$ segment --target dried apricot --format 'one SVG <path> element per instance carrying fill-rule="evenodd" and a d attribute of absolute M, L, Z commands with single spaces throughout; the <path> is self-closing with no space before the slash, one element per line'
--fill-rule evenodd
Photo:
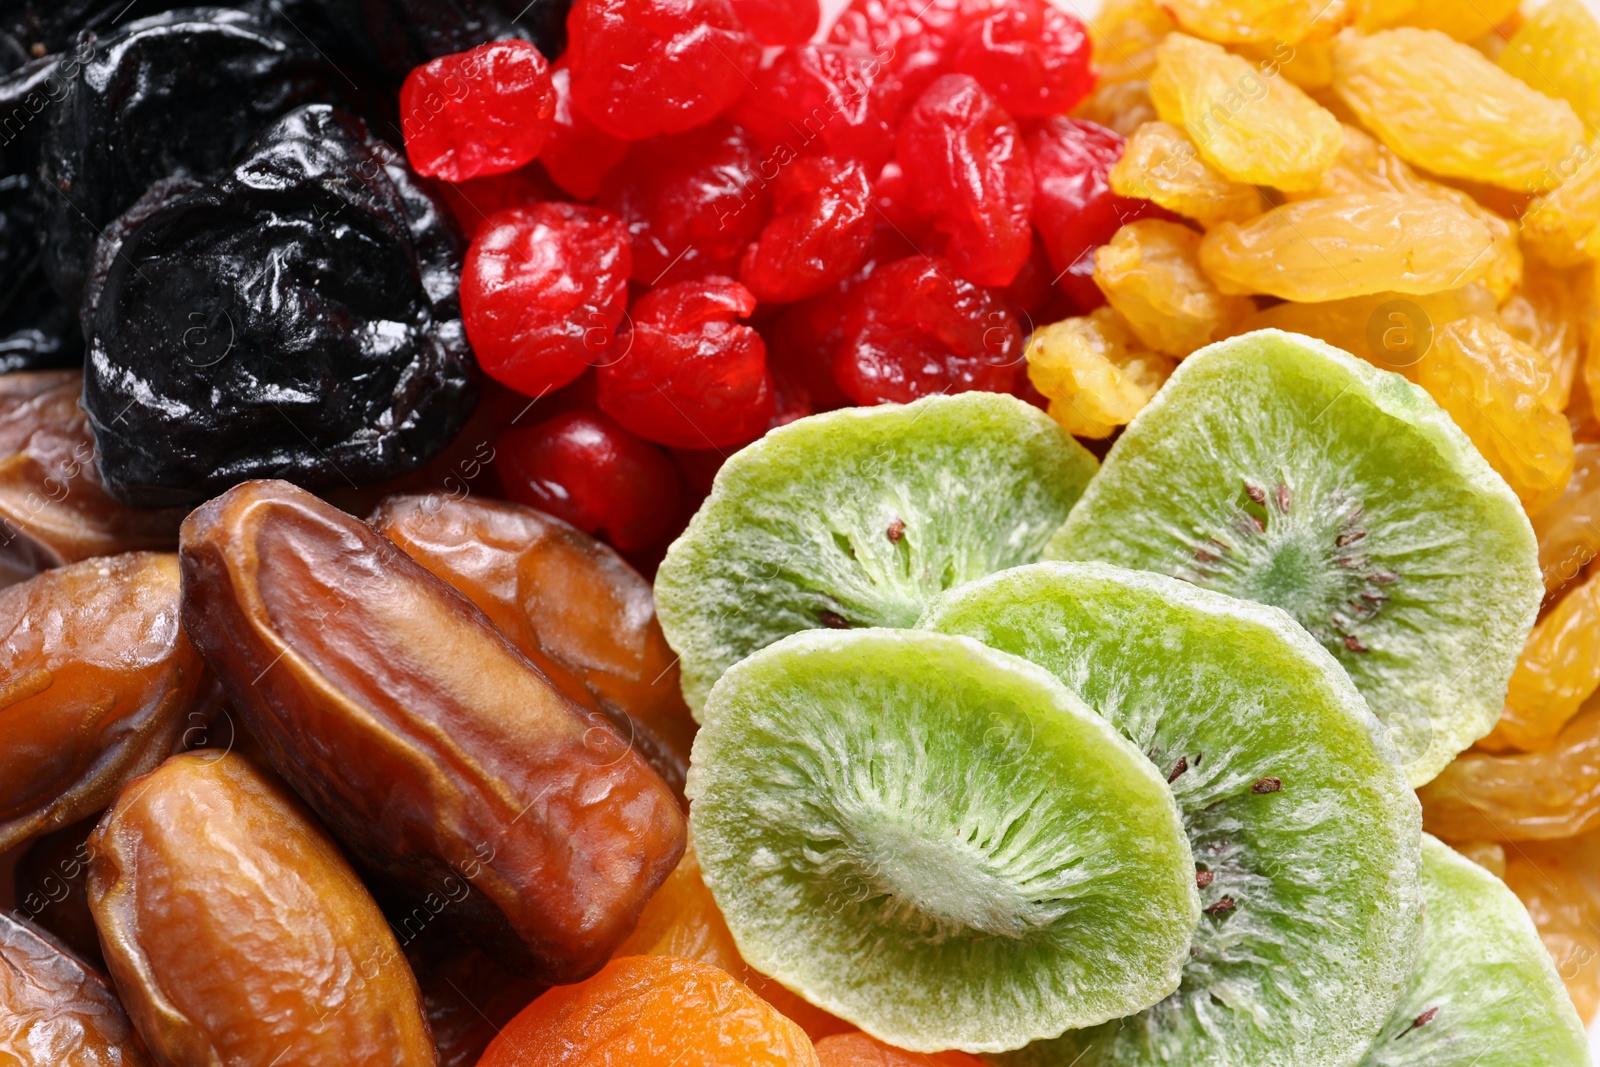
<path fill-rule="evenodd" d="M 1554 370 L 1559 389 L 1558 407 L 1564 410 L 1569 403 L 1574 381 L 1582 363 L 1588 315 L 1586 287 L 1590 282 L 1588 269 L 1560 271 L 1535 261 L 1526 265 L 1524 285 L 1499 308 L 1499 322 L 1508 333 L 1544 354 Z"/>
<path fill-rule="evenodd" d="M 1561 497 L 1535 517 L 1533 522 L 1539 543 L 1539 561 L 1548 597 L 1576 581 L 1600 552 L 1600 441 L 1576 441 L 1574 447 L 1574 473 Z"/>
<path fill-rule="evenodd" d="M 1523 238 L 1530 254 L 1558 267 L 1572 267 L 1600 258 L 1600 153 L 1589 147 L 1580 146 L 1580 150 L 1553 171 L 1550 181 L 1554 186 L 1530 204 L 1521 221 Z"/>
<path fill-rule="evenodd" d="M 1119 314 L 1111 308 L 1101 308 L 1086 316 L 1067 319 L 1038 329 L 1031 336 L 1026 351 L 1029 377 L 1035 388 L 1050 400 L 1049 415 L 1068 432 L 1079 437 L 1104 438 L 1129 421 L 1145 406 L 1175 368 L 1173 359 L 1143 349 Z"/>
<path fill-rule="evenodd" d="M 1526 906 L 1581 1018 L 1587 1023 L 1593 1020 L 1600 1005 L 1600 899 L 1595 888 L 1600 882 L 1597 860 L 1600 856 L 1600 844 L 1592 834 L 1570 841 L 1529 842 L 1507 850 L 1504 880 Z"/>
<path fill-rule="evenodd" d="M 1562 98 L 1571 104 L 1580 119 L 1591 129 L 1600 128 L 1600 20 L 1579 0 L 1551 0 L 1529 14 L 1525 22 L 1512 35 L 1497 60 L 1501 68 L 1543 94 Z"/>
<path fill-rule="evenodd" d="M 1264 293 L 1300 302 L 1326 301 L 1386 291 L 1423 295 L 1457 288 L 1486 277 L 1493 264 L 1494 233 L 1470 211 L 1448 201 L 1391 193 L 1361 193 L 1284 204 L 1244 224 L 1224 223 L 1209 231 L 1200 247 L 1200 264 L 1223 293 Z"/>
<path fill-rule="evenodd" d="M 1201 270 L 1198 257 L 1201 235 L 1182 224 L 1149 218 L 1124 225 L 1096 253 L 1094 279 L 1112 307 L 1119 312 L 1140 341 L 1159 352 L 1180 358 L 1228 334 L 1233 325 L 1256 310 L 1249 297 L 1222 295 Z"/>
<path fill-rule="evenodd" d="M 542 995 L 510 1022 L 487 1050 L 478 1067 L 818 1067 L 817 1054 L 803 1031 L 726 972 L 702 962 L 666 956 L 633 956 L 614 959 L 598 973 L 580 984 L 558 987 Z"/>
<path fill-rule="evenodd" d="M 858 1032 L 833 1036 L 817 1042 L 816 1053 L 821 1067 L 982 1067 L 982 1061 L 969 1053 L 954 1051 L 928 1054 L 911 1052 L 888 1045 L 863 1033 Z"/>
<path fill-rule="evenodd" d="M 1516 190 L 1537 184 L 1575 152 L 1585 150 L 1584 126 L 1568 103 L 1544 96 L 1499 68 L 1474 49 L 1439 32 L 1403 27 L 1362 37 L 1350 31 L 1340 35 L 1335 46 L 1334 88 L 1360 121 L 1401 157 L 1436 174 L 1465 178 Z"/>
<path fill-rule="evenodd" d="M 1435 333 L 1434 343 L 1418 367 L 1418 382 L 1450 415 L 1517 494 L 1528 514 L 1535 515 L 1561 497 L 1574 468 L 1571 427 L 1560 408 L 1560 388 L 1553 368 L 1542 353 L 1517 340 L 1490 320 L 1475 316 L 1452 323 Z"/>
<path fill-rule="evenodd" d="M 1262 212 L 1268 204 L 1254 185 L 1227 179 L 1201 158 L 1198 151 L 1181 128 L 1162 121 L 1142 123 L 1128 138 L 1123 154 L 1108 174 L 1110 185 L 1116 195 L 1148 200 L 1209 227 L 1225 221 L 1242 222 Z"/>
<path fill-rule="evenodd" d="M 1533 629 L 1511 679 L 1504 709 L 1494 732 L 1486 739 L 1490 744 L 1501 743 L 1529 752 L 1549 747 L 1560 730 L 1600 685 L 1600 573 L 1566 594 Z"/>
<path fill-rule="evenodd" d="M 1173 33 L 1158 47 L 1156 68 L 1150 77 L 1150 94 L 1162 120 L 1181 126 L 1206 160 L 1229 179 L 1288 190 L 1314 189 L 1337 157 L 1342 140 L 1338 120 L 1293 84 L 1265 72 L 1219 46 L 1181 33 Z"/>
<path fill-rule="evenodd" d="M 1205 0 L 1168 0 L 1165 6 L 1185 31 L 1207 40 L 1225 44 L 1273 42 L 1296 44 L 1308 38 L 1326 38 L 1355 21 L 1361 7 L 1358 0 Z"/>

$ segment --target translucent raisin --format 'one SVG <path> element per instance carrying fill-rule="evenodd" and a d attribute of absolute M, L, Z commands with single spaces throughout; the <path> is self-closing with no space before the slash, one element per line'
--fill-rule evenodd
<path fill-rule="evenodd" d="M 1171 15 L 1157 0 L 1107 0 L 1101 7 L 1100 13 L 1090 24 L 1092 56 L 1097 78 L 1102 85 L 1148 79 L 1156 64 L 1156 50 L 1168 33 L 1178 28 Z"/>
<path fill-rule="evenodd" d="M 1474 41 L 1494 32 L 1518 10 L 1519 0 L 1370 0 L 1359 26 L 1365 32 L 1399 26 L 1406 26 L 1439 31 L 1463 42 Z"/>
<path fill-rule="evenodd" d="M 1600 685 L 1600 575 L 1568 592 L 1533 629 L 1512 676 L 1502 716 L 1487 742 L 1496 748 L 1507 746 L 1531 752 L 1551 745 L 1559 732 Z"/>
<path fill-rule="evenodd" d="M 551 126 L 555 100 L 547 60 L 533 43 L 514 39 L 488 43 L 470 51 L 442 56 L 414 69 L 407 77 L 400 93 L 401 120 L 408 158 L 417 173 L 454 182 L 512 171 L 534 160 Z"/>
<path fill-rule="evenodd" d="M 1111 308 L 1101 308 L 1084 317 L 1071 318 L 1042 327 L 1031 335 L 1026 350 L 1028 376 L 1035 387 L 1050 401 L 1048 412 L 1066 431 L 1078 437 L 1105 438 L 1132 419 L 1154 395 L 1175 367 L 1173 359 L 1143 349 L 1119 314 Z"/>
<path fill-rule="evenodd" d="M 1201 158 L 1197 149 L 1180 128 L 1163 121 L 1143 123 L 1129 138 L 1122 156 L 1109 173 L 1110 186 L 1117 195 L 1145 199 L 1208 226 L 1225 221 L 1241 222 L 1260 213 L 1267 205 L 1254 185 L 1225 178 Z"/>
<path fill-rule="evenodd" d="M 1557 267 L 1573 267 L 1590 260 L 1600 260 L 1600 154 L 1592 148 L 1583 148 L 1569 160 L 1565 160 L 1558 166 L 1573 168 L 1572 173 L 1552 189 L 1532 201 L 1522 219 L 1523 238 L 1531 254 Z"/>
<path fill-rule="evenodd" d="M 1088 121 L 1107 128 L 1124 137 L 1130 137 L 1143 124 L 1157 120 L 1158 116 L 1149 95 L 1148 82 L 1141 80 L 1116 82 L 1103 82 L 1071 112 L 1071 117 Z"/>
<path fill-rule="evenodd" d="M 1574 473 L 1561 497 L 1534 518 L 1534 527 L 1539 543 L 1539 562 L 1548 596 L 1554 596 L 1578 580 L 1600 552 L 1600 443 L 1580 440 L 1574 444 Z"/>
<path fill-rule="evenodd" d="M 874 230 L 874 217 L 871 207 L 872 190 L 865 168 L 858 162 L 827 157 L 801 158 L 780 172 L 773 186 L 775 215 L 745 252 L 740 269 L 740 280 L 761 302 L 788 303 L 821 293 L 851 274 L 863 259 Z"/>
<path fill-rule="evenodd" d="M 1185 31 L 1210 41 L 1227 44 L 1270 42 L 1296 44 L 1309 37 L 1326 38 L 1354 21 L 1362 6 L 1354 0 L 1179 0 L 1168 0 L 1165 6 Z"/>
<path fill-rule="evenodd" d="M 1594 834 L 1572 840 L 1525 843 L 1510 851 L 1503 879 L 1525 904 L 1582 1020 L 1589 1025 L 1600 1008 L 1600 896 L 1595 889 L 1600 843 Z"/>
<path fill-rule="evenodd" d="M 1158 220 L 1143 220 L 1125 225 L 1096 254 L 1095 282 L 1143 344 L 1159 352 L 1180 358 L 1230 333 L 1232 326 L 1256 310 L 1249 297 L 1222 295 L 1201 270 L 1198 259 L 1200 235 L 1182 224 Z"/>
<path fill-rule="evenodd" d="M 1585 290 L 1590 281 L 1588 270 L 1559 271 L 1534 261 L 1525 267 L 1525 284 L 1500 307 L 1499 316 L 1502 327 L 1519 340 L 1541 351 L 1551 363 L 1559 388 L 1557 407 L 1567 408 L 1577 373 L 1581 367 L 1589 312 Z"/>
<path fill-rule="evenodd" d="M 1508 41 L 1498 60 L 1500 67 L 1543 94 L 1558 96 L 1571 104 L 1580 119 L 1590 128 L 1600 127 L 1600 20 L 1579 0 L 1552 0 L 1531 13 Z"/>

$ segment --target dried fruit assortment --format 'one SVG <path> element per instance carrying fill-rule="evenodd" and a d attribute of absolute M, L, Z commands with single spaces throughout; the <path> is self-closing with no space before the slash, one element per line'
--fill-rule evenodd
<path fill-rule="evenodd" d="M 1600 13 L 1583 0 L 1103 0 L 1093 17 L 1052 0 L 10 0 L 0 3 L 0 1062 L 138 1067 L 980 1067 L 1583 1067 L 1600 987 Z"/>

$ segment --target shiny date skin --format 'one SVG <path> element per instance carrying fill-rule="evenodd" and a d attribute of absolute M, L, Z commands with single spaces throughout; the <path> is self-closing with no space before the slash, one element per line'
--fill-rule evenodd
<path fill-rule="evenodd" d="M 174 756 L 150 774 L 129 784 L 90 838 L 89 897 L 112 977 L 131 1018 L 159 1062 L 170 1067 L 297 1065 L 301 1067 L 429 1067 L 437 1062 L 415 979 L 380 909 L 330 839 L 285 785 L 238 754 L 205 751 Z"/>
<path fill-rule="evenodd" d="M 15 915 L 42 928 L 86 961 L 103 968 L 104 963 L 87 896 L 88 850 L 87 839 L 96 821 L 92 818 L 34 840 L 18 857 L 14 873 Z"/>
<path fill-rule="evenodd" d="M 525 978 L 553 983 L 576 981 L 598 969 L 630 931 L 647 900 L 675 865 L 685 845 L 685 822 L 675 797 L 639 754 L 558 690 L 472 604 L 370 527 L 284 481 L 254 481 L 236 487 L 191 513 L 182 530 L 185 626 L 272 762 L 365 868 L 386 886 L 414 900 L 438 899 L 464 880 L 466 891 L 441 909 L 441 918 L 499 954 Z"/>

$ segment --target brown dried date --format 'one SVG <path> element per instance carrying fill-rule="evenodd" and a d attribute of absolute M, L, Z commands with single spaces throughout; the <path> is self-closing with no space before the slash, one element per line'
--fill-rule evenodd
<path fill-rule="evenodd" d="M 675 792 L 681 794 L 696 726 L 678 687 L 678 664 L 656 620 L 651 586 L 613 549 L 559 519 L 517 504 L 433 495 L 395 496 L 384 503 L 370 521 L 409 556 L 470 599 L 508 639 L 574 701 L 609 717 L 624 738 L 634 744 Z"/>
<path fill-rule="evenodd" d="M 45 933 L 25 921 L 0 913 L 0 1063 L 15 1067 L 148 1067 L 153 1064 L 106 978 Z"/>
<path fill-rule="evenodd" d="M 89 894 L 112 978 L 138 1030 L 161 1063 L 175 1067 L 286 1064 L 302 1067 L 435 1064 L 434 1051 L 415 980 L 378 906 L 326 834 L 281 783 L 236 754 L 208 752 L 177 755 L 126 788 L 90 838 Z"/>
<path fill-rule="evenodd" d="M 477 947 L 464 942 L 438 924 L 430 924 L 417 938 L 404 942 L 405 933 L 400 931 L 407 957 L 418 981 L 441 1067 L 473 1067 L 497 1032 L 547 988 L 541 983 L 518 978 Z"/>
<path fill-rule="evenodd" d="M 685 822 L 675 797 L 644 759 L 607 725 L 591 721 L 498 632 L 480 610 L 366 524 L 283 481 L 252 481 L 236 487 L 193 512 L 182 527 L 185 625 L 274 765 L 363 864 L 410 899 L 440 900 L 439 911 L 530 979 L 576 981 L 601 967 L 684 850 Z"/>
<path fill-rule="evenodd" d="M 203 663 L 180 626 L 179 559 L 170 553 L 131 553 L 94 559 L 52 570 L 0 591 L 0 852 L 37 835 L 74 823 L 105 808 L 128 780 L 153 768 L 178 748 L 186 729 L 210 715 L 211 684 Z"/>
<path fill-rule="evenodd" d="M 95 825 L 91 819 L 35 839 L 17 859 L 14 878 L 17 915 L 32 922 L 48 932 L 85 960 L 104 967 L 98 935 L 87 901 L 88 837 Z"/>

